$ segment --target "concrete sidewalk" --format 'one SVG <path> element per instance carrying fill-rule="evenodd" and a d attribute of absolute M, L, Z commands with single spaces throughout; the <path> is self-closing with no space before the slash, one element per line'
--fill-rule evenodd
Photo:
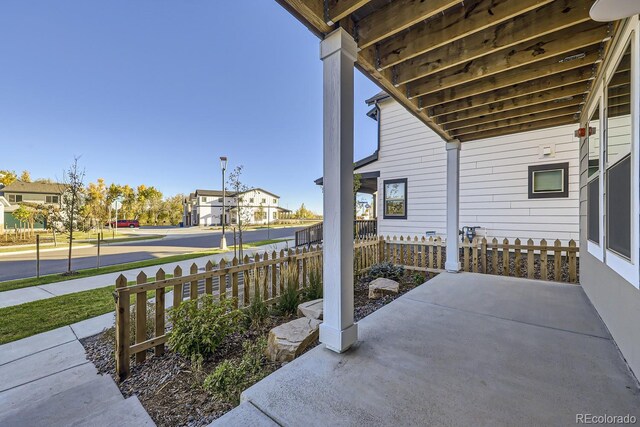
<path fill-rule="evenodd" d="M 138 274 L 143 271 L 150 277 L 155 275 L 161 267 L 168 275 L 179 265 L 182 269 L 184 274 L 188 274 L 191 265 L 195 263 L 202 268 L 210 260 L 215 263 L 219 263 L 223 258 L 229 260 L 233 258 L 233 251 L 224 253 L 201 257 L 183 261 L 164 264 L 89 277 L 64 281 L 50 284 L 0 292 L 0 308 L 13 306 L 33 301 L 104 287 L 115 284 L 116 279 L 122 274 L 130 281 L 135 280 Z M 250 256 L 258 252 L 280 250 L 293 247 L 292 239 L 286 237 L 285 241 L 274 244 L 245 249 L 245 253 Z"/>
<path fill-rule="evenodd" d="M 79 340 L 96 334 L 113 325 L 114 313 L 101 316 L 0 346 L 0 416 L 0 426 L 134 426 L 154 426 L 153 422 L 135 396 L 125 399 L 112 379 L 107 376 L 98 375 L 95 366 L 86 359 L 85 351 Z"/>

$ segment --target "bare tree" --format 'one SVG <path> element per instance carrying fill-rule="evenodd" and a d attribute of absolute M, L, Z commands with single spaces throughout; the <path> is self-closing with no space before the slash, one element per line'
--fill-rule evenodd
<path fill-rule="evenodd" d="M 251 213 L 244 200 L 243 196 L 250 188 L 244 184 L 241 179 L 243 169 L 242 165 L 235 167 L 229 176 L 228 184 L 235 197 L 236 203 L 235 211 L 238 234 L 239 259 L 243 260 L 243 231 L 245 227 L 244 223 L 249 221 Z"/>
<path fill-rule="evenodd" d="M 80 214 L 80 210 L 84 195 L 84 185 L 85 169 L 79 169 L 78 163 L 79 157 L 75 157 L 72 165 L 64 173 L 64 177 L 63 182 L 65 187 L 62 198 L 62 226 L 69 234 L 68 265 L 67 273 L 71 274 L 72 251 L 73 239 L 73 233 L 76 226 L 76 222 Z"/>

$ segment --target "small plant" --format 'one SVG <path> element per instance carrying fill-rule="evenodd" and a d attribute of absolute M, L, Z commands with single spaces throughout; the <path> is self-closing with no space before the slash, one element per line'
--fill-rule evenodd
<path fill-rule="evenodd" d="M 258 275 L 257 269 L 254 269 L 252 276 L 252 286 L 255 291 L 251 303 L 244 313 L 246 313 L 248 326 L 258 327 L 269 317 L 269 310 L 263 299 L 263 298 L 259 289 L 259 284 L 265 282 L 266 274 L 263 269 Z"/>
<path fill-rule="evenodd" d="M 297 311 L 297 307 L 300 301 L 298 290 L 299 286 L 299 279 L 297 266 L 290 262 L 285 269 L 280 273 L 284 275 L 284 290 L 279 298 L 277 307 L 280 312 L 284 314 L 293 314 Z"/>
<path fill-rule="evenodd" d="M 308 275 L 308 286 L 303 289 L 303 299 L 308 300 L 314 300 L 319 299 L 323 297 L 322 276 L 322 267 L 318 261 L 315 260 L 310 263 L 310 267 Z"/>
<path fill-rule="evenodd" d="M 414 273 L 412 276 L 412 280 L 415 285 L 417 286 L 423 284 L 426 280 L 424 275 L 420 273 Z"/>
<path fill-rule="evenodd" d="M 404 274 L 404 267 L 387 262 L 381 262 L 383 263 L 376 264 L 371 267 L 369 273 L 369 277 L 372 279 L 380 278 L 381 277 L 390 279 L 398 281 Z"/>
<path fill-rule="evenodd" d="M 254 344 L 247 340 L 243 344 L 243 354 L 241 359 L 230 360 L 228 359 L 221 362 L 211 374 L 206 377 L 203 384 L 203 388 L 213 395 L 221 399 L 237 405 L 239 402 L 241 392 L 266 376 L 270 371 L 264 368 L 265 358 L 264 354 L 267 344 L 266 338 L 261 337 Z"/>
<path fill-rule="evenodd" d="M 241 331 L 243 314 L 240 310 L 234 308 L 233 299 L 226 299 L 219 302 L 215 301 L 211 295 L 204 295 L 195 300 L 184 301 L 177 307 L 169 311 L 169 319 L 173 329 L 169 333 L 168 344 L 171 349 L 185 356 L 191 357 L 195 355 L 206 357 L 212 354 L 215 350 L 228 335 Z"/>

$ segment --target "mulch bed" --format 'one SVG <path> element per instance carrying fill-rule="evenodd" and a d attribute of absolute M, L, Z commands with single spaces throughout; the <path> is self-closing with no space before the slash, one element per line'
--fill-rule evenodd
<path fill-rule="evenodd" d="M 212 357 L 204 361 L 201 371 L 194 369 L 189 359 L 167 350 L 163 357 L 154 357 L 151 352 L 144 363 L 132 365 L 131 376 L 118 385 L 125 398 L 136 395 L 157 426 L 205 426 L 235 407 L 233 403 L 219 400 L 208 393 L 201 387 L 204 379 L 222 360 L 239 358 L 242 354 L 242 343 L 247 340 L 255 341 L 262 336 L 266 337 L 270 329 L 295 318 L 272 315 L 261 327 L 230 336 L 217 350 Z M 399 294 L 389 295 L 373 300 L 368 299 L 369 278 L 360 278 L 356 280 L 354 293 L 355 301 L 355 319 L 358 321 L 422 283 L 419 279 L 425 277 L 408 274 L 401 279 Z M 113 328 L 104 333 L 82 340 L 88 359 L 94 363 L 100 373 L 112 376 L 115 381 L 114 334 Z M 286 364 L 265 362 L 264 368 L 268 374 Z M 306 352 L 320 343 L 316 341 Z"/>

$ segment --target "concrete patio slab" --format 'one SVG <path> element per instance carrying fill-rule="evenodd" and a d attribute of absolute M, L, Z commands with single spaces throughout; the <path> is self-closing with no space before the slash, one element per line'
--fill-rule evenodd
<path fill-rule="evenodd" d="M 0 345 L 0 366 L 26 356 L 51 348 L 55 346 L 73 341 L 77 338 L 69 327 L 62 327 L 57 329 L 6 344 Z"/>
<path fill-rule="evenodd" d="M 70 325 L 70 328 L 78 339 L 83 339 L 98 334 L 115 325 L 115 312 L 111 312 Z"/>
<path fill-rule="evenodd" d="M 278 425 L 252 404 L 248 402 L 243 402 L 238 407 L 211 423 L 210 426 L 240 426 L 263 427 L 277 427 Z"/>
<path fill-rule="evenodd" d="M 98 427 L 129 426 L 133 427 L 154 426 L 156 425 L 144 409 L 137 397 L 133 396 L 114 405 L 107 407 L 103 411 L 89 415 L 83 419 L 73 423 L 61 425 L 61 427 L 71 426 L 76 427 Z"/>
<path fill-rule="evenodd" d="M 506 282 L 482 281 L 476 288 L 477 275 L 460 274 L 451 281 L 451 275 L 444 274 L 403 296 L 359 322 L 360 341 L 345 354 L 336 354 L 319 346 L 275 372 L 243 393 L 242 401 L 251 403 L 280 425 L 335 426 L 368 425 L 575 425 L 577 413 L 640 416 L 640 388 L 588 301 L 579 296 L 581 290 L 574 285 L 553 285 L 543 289 L 544 282 L 510 279 Z M 453 295 L 464 296 L 464 305 L 446 293 L 448 288 Z M 539 304 L 555 300 L 564 301 L 540 309 Z M 516 304 L 512 311 L 501 310 L 502 304 Z M 572 310 L 567 308 L 567 304 L 585 305 Z M 499 298 L 502 303 L 493 305 L 488 299 Z M 542 292 L 544 296 L 536 297 L 536 292 Z"/>
<path fill-rule="evenodd" d="M 582 289 L 579 285 L 574 285 L 526 279 L 516 279 L 508 277 L 471 273 L 443 273 L 428 282 L 428 286 L 421 286 L 408 293 L 407 298 L 470 312 L 494 316 L 511 320 L 602 337 L 611 338 L 608 331 Z"/>

